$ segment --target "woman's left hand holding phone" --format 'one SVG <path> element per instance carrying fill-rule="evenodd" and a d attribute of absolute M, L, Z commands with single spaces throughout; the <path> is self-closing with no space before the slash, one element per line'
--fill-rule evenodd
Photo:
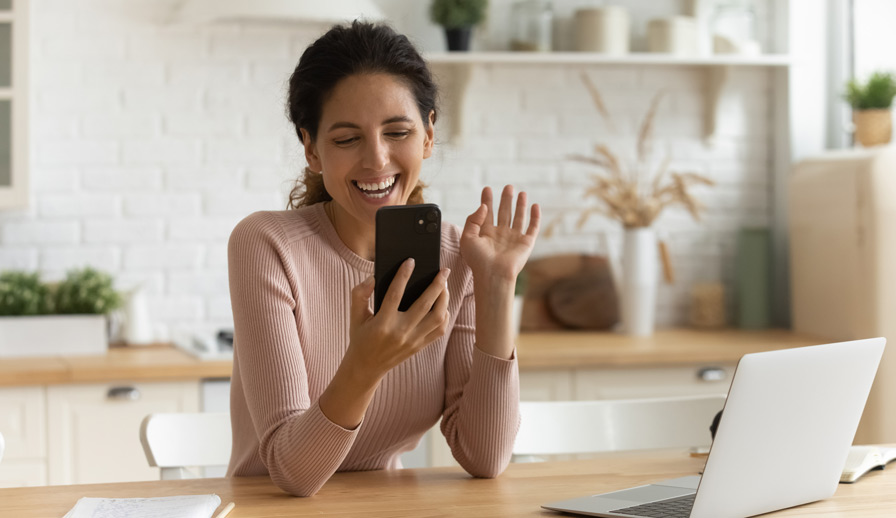
<path fill-rule="evenodd" d="M 444 267 L 430 285 L 406 312 L 397 310 L 414 267 L 414 259 L 408 259 L 402 265 L 391 282 L 379 311 L 375 314 L 371 311 L 369 302 L 374 290 L 373 276 L 352 289 L 349 347 L 332 381 L 320 398 L 320 408 L 330 420 L 351 430 L 359 425 L 380 381 L 390 370 L 446 333 L 449 321 L 448 309 L 449 297 L 447 282 L 450 270 Z"/>

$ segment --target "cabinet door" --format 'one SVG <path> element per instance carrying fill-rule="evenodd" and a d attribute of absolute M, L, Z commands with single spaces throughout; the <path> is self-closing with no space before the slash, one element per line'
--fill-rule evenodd
<path fill-rule="evenodd" d="M 28 200 L 28 128 L 27 124 L 28 110 L 28 22 L 29 0 L 5 0 L 0 2 L 0 209 L 26 207 Z"/>
<path fill-rule="evenodd" d="M 0 428 L 5 440 L 5 450 L 0 470 L 0 487 L 10 487 L 44 485 L 47 483 L 46 472 L 46 417 L 45 392 L 43 387 L 16 387 L 0 389 Z"/>
<path fill-rule="evenodd" d="M 49 483 L 53 485 L 155 480 L 159 480 L 159 469 L 149 467 L 139 439 L 140 424 L 146 415 L 157 412 L 195 412 L 199 410 L 199 382 L 191 381 L 161 383 L 60 385 L 48 387 L 49 463 Z"/>
<path fill-rule="evenodd" d="M 47 463 L 46 459 L 34 460 L 9 460 L 5 458 L 0 466 L 0 488 L 30 487 L 43 486 L 47 485 Z"/>
<path fill-rule="evenodd" d="M 573 399 L 573 391 L 574 377 L 570 369 L 557 369 L 553 370 L 520 371 L 520 401 L 560 401 Z"/>
<path fill-rule="evenodd" d="M 708 365 L 644 368 L 596 369 L 582 369 L 575 371 L 575 398 L 579 400 L 600 399 L 621 399 L 667 397 L 727 393 L 734 371 L 735 365 L 725 364 L 712 366 Z"/>

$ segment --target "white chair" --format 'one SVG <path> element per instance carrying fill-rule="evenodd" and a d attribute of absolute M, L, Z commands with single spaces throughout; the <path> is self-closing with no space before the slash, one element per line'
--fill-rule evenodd
<path fill-rule="evenodd" d="M 712 443 L 709 428 L 714 416 L 723 408 L 726 396 L 720 395 L 644 399 L 616 400 L 520 402 L 521 424 L 513 449 L 514 462 L 539 460 L 538 456 L 594 453 L 627 450 L 706 446 Z"/>
<path fill-rule="evenodd" d="M 149 465 L 153 467 L 160 467 L 161 480 L 197 478 L 188 468 L 193 467 L 209 467 L 226 466 L 229 462 L 232 440 L 230 416 L 227 412 L 215 413 L 158 413 L 148 415 L 141 424 L 140 437 Z"/>
<path fill-rule="evenodd" d="M 0 462 L 2 462 L 2 460 L 5 448 L 5 442 L 2 433 L 0 433 Z"/>

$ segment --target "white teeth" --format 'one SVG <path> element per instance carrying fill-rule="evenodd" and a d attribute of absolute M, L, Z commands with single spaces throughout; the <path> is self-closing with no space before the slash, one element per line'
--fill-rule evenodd
<path fill-rule="evenodd" d="M 368 191 L 380 190 L 385 189 L 393 185 L 395 181 L 395 175 L 386 180 L 378 183 L 368 183 L 356 182 L 359 188 L 363 190 Z"/>

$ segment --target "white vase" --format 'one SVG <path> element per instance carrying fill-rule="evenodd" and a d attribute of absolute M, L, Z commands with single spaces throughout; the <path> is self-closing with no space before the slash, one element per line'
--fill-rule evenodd
<path fill-rule="evenodd" d="M 128 345 L 148 345 L 155 341 L 145 293 L 142 287 L 137 287 L 127 295 L 125 316 L 124 335 L 125 340 Z"/>
<path fill-rule="evenodd" d="M 621 297 L 623 332 L 630 335 L 647 336 L 653 334 L 656 308 L 656 298 L 659 276 L 659 266 L 656 234 L 651 227 L 625 229 L 622 259 L 622 282 L 620 287 Z"/>

